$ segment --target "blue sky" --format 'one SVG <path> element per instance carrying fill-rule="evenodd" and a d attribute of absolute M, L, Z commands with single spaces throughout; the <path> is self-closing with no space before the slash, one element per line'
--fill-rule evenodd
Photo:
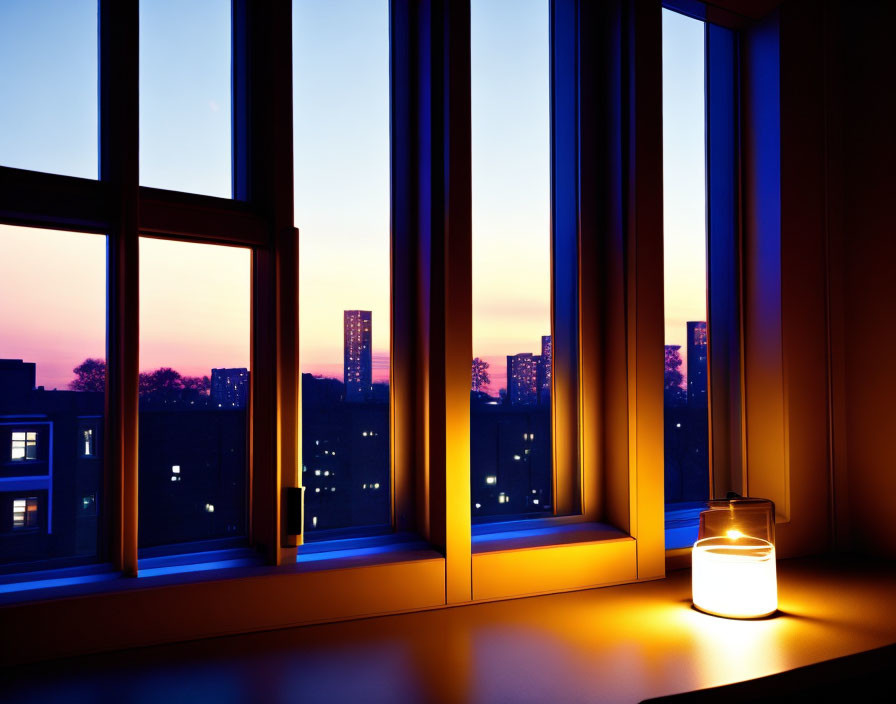
<path fill-rule="evenodd" d="M 0 165 L 96 179 L 98 168 L 97 106 L 97 0 L 3 0 L 0 4 Z"/>
<path fill-rule="evenodd" d="M 681 357 L 686 360 L 686 321 L 706 321 L 705 138 L 704 75 L 704 23 L 668 10 L 663 10 L 663 85 L 664 245 L 666 344 L 682 344 Z"/>
<path fill-rule="evenodd" d="M 506 386 L 506 356 L 526 352 L 541 354 L 541 336 L 551 334 L 550 299 L 550 153 L 549 0 L 473 0 L 471 7 L 471 77 L 473 276 L 473 354 L 490 362 L 491 394 Z"/>

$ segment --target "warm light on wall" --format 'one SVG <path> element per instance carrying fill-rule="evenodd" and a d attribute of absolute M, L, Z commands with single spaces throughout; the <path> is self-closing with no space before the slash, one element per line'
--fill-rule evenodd
<path fill-rule="evenodd" d="M 769 615 L 777 611 L 777 590 L 774 536 L 774 504 L 769 500 L 734 497 L 729 499 L 711 501 L 709 509 L 701 513 L 698 539 L 693 548 L 692 559 L 692 599 L 696 608 L 711 614 L 732 618 L 755 618 Z"/>

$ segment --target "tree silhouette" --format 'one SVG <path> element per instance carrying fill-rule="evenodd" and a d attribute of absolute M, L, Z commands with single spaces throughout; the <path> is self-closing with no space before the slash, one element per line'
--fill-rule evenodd
<path fill-rule="evenodd" d="M 173 368 L 163 367 L 155 370 L 139 374 L 139 391 L 141 395 L 188 391 L 197 392 L 201 395 L 209 395 L 211 385 L 209 376 L 183 376 Z M 76 377 L 69 383 L 69 389 L 76 391 L 105 392 L 105 383 L 106 365 L 104 360 L 96 358 L 88 358 L 72 370 Z"/>
<path fill-rule="evenodd" d="M 488 387 L 490 383 L 490 377 L 488 371 L 489 363 L 477 357 L 472 360 L 472 390 L 478 392 L 484 390 L 484 387 Z"/>
<path fill-rule="evenodd" d="M 106 365 L 104 360 L 96 358 L 87 358 L 79 365 L 72 370 L 76 377 L 69 384 L 69 388 L 74 391 L 89 392 L 105 392 L 105 385 Z"/>
<path fill-rule="evenodd" d="M 190 390 L 199 392 L 202 395 L 209 395 L 211 386 L 210 377 L 208 376 L 195 377 L 187 376 L 183 376 L 181 380 L 185 390 Z"/>
<path fill-rule="evenodd" d="M 664 402 L 666 406 L 672 406 L 683 405 L 686 400 L 686 391 L 683 385 L 684 381 L 684 377 L 680 370 L 683 363 L 680 354 L 681 345 L 665 345 L 664 393 Z"/>

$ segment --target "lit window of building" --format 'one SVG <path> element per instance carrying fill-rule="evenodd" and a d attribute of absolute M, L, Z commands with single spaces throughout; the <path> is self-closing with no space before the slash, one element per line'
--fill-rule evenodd
<path fill-rule="evenodd" d="M 13 502 L 13 529 L 25 529 L 38 527 L 38 511 L 39 505 L 37 497 L 28 497 L 30 498 L 15 499 Z"/>
<path fill-rule="evenodd" d="M 37 432 L 16 431 L 12 433 L 11 452 L 11 460 L 32 460 L 37 459 Z"/>
<path fill-rule="evenodd" d="M 81 448 L 82 456 L 87 457 L 92 457 L 96 455 L 94 428 L 81 428 Z"/>

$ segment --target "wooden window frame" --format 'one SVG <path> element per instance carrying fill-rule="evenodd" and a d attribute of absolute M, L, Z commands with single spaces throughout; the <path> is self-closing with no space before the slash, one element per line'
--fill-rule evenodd
<path fill-rule="evenodd" d="M 815 12 L 807 6 L 783 6 L 755 19 L 729 11 L 726 0 L 663 0 L 665 7 L 707 22 L 707 212 L 709 271 L 711 490 L 716 497 L 730 491 L 773 499 L 776 506 L 776 546 L 779 558 L 826 550 L 832 538 L 836 488 L 832 467 L 834 453 L 832 383 L 825 352 L 832 343 L 826 259 L 830 254 L 812 239 L 814 233 L 826 231 L 819 214 L 824 211 L 828 176 L 825 128 L 817 118 L 825 109 L 823 78 L 817 67 L 825 63 L 824 43 L 817 41 L 827 10 Z M 670 567 L 688 564 L 690 548 L 669 551 Z"/>
<path fill-rule="evenodd" d="M 551 4 L 551 117 L 553 397 L 555 517 L 527 521 L 535 534 L 524 538 L 511 532 L 475 545 L 472 557 L 472 600 L 484 600 L 567 590 L 662 577 L 664 573 L 662 462 L 662 208 L 661 120 L 661 22 L 658 5 L 638 2 L 587 3 L 574 0 L 554 0 Z M 500 522 L 489 527 L 501 532 Z"/>
<path fill-rule="evenodd" d="M 394 529 L 422 537 L 424 545 L 391 552 L 295 563 L 300 536 L 288 535 L 284 495 L 300 483 L 300 377 L 298 361 L 298 234 L 293 221 L 291 3 L 233 0 L 233 200 L 140 187 L 138 177 L 138 1 L 100 0 L 100 179 L 96 181 L 0 167 L 0 223 L 104 234 L 108 239 L 107 401 L 104 427 L 106 559 L 124 576 L 137 577 L 138 307 L 139 235 L 252 248 L 252 381 L 250 419 L 250 540 L 267 565 L 34 590 L 25 600 L 0 600 L 0 612 L 8 626 L 41 623 L 15 651 L 1 650 L 8 662 L 130 646 L 663 577 L 662 315 L 661 20 L 659 3 L 628 0 L 600 3 L 554 0 L 551 7 L 552 47 L 560 33 L 574 41 L 575 52 L 552 51 L 552 88 L 552 124 L 571 126 L 575 140 L 564 142 L 555 128 L 552 160 L 553 278 L 573 272 L 575 284 L 553 292 L 553 333 L 569 343 L 554 356 L 555 465 L 572 469 L 557 474 L 555 493 L 572 516 L 547 519 L 553 534 L 542 545 L 509 541 L 474 551 L 471 542 L 469 365 L 471 356 L 470 2 L 391 0 L 392 320 L 391 438 Z"/>

